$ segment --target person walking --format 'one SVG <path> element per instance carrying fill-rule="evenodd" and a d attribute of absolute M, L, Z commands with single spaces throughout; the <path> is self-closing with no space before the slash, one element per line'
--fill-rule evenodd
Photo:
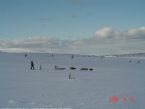
<path fill-rule="evenodd" d="M 31 70 L 34 70 L 34 64 L 32 60 L 31 63 Z"/>

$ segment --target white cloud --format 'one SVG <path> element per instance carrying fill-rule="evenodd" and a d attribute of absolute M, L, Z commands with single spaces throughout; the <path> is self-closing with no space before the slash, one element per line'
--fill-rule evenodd
<path fill-rule="evenodd" d="M 140 27 L 142 28 L 135 29 L 131 29 L 126 32 L 126 33 L 129 39 L 130 38 L 145 38 L 145 27 Z"/>
<path fill-rule="evenodd" d="M 122 31 L 122 32 L 111 29 L 113 28 L 108 27 L 104 27 L 102 28 L 97 30 L 94 37 L 93 36 L 87 39 L 71 40 L 63 40 L 45 37 L 32 37 L 25 39 L 4 40 L 0 40 L 0 51 L 15 52 L 50 52 L 61 53 L 88 54 L 112 54 L 127 53 L 140 52 L 144 52 L 145 50 L 145 27 L 143 27 L 135 29 L 130 29 L 126 31 Z"/>
<path fill-rule="evenodd" d="M 145 38 L 145 27 L 137 28 L 130 29 L 126 31 L 116 31 L 114 30 L 110 27 L 104 27 L 102 28 L 97 30 L 95 34 L 95 38 L 119 38 L 119 39 L 123 38 L 128 39 L 137 38 L 138 39 Z"/>
<path fill-rule="evenodd" d="M 113 28 L 108 27 L 104 27 L 102 28 L 97 30 L 95 34 L 96 38 L 99 38 L 97 37 L 102 38 L 106 38 L 112 36 L 114 33 L 112 29 Z"/>

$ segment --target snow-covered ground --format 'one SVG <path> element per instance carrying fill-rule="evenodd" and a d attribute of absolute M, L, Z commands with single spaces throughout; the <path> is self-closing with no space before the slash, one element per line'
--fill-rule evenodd
<path fill-rule="evenodd" d="M 54 58 L 50 57 L 49 58 L 49 54 L 29 54 L 25 59 L 24 54 L 0 53 L 0 108 L 36 108 L 54 108 L 85 109 L 145 109 L 145 58 L 121 58 L 109 57 L 105 58 L 81 56 L 74 56 L 74 59 L 71 59 L 71 55 L 55 55 Z M 109 101 L 109 97 L 114 96 L 119 97 L 119 101 L 115 103 Z M 36 70 L 30 70 L 30 61 L 33 60 L 35 65 Z M 80 71 L 81 67 L 93 68 L 93 71 Z M 54 65 L 66 68 L 65 70 L 55 70 Z M 133 102 L 128 99 L 132 95 L 135 99 Z M 76 70 L 70 70 L 69 67 L 76 67 Z M 68 79 L 70 72 L 73 79 Z M 123 97 L 127 97 L 126 101 L 121 100 Z M 42 70 L 38 70 L 41 64 Z"/>

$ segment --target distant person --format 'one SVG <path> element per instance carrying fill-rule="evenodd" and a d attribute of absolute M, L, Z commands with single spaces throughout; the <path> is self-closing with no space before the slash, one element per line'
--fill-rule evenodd
<path fill-rule="evenodd" d="M 42 68 L 40 64 L 39 69 L 40 71 Z"/>
<path fill-rule="evenodd" d="M 32 60 L 31 63 L 31 70 L 34 70 L 34 64 Z"/>
<path fill-rule="evenodd" d="M 139 62 L 141 61 L 137 61 L 137 64 L 141 63 Z"/>
<path fill-rule="evenodd" d="M 50 53 L 49 55 L 49 59 L 51 57 Z"/>
<path fill-rule="evenodd" d="M 69 79 L 72 79 L 72 76 L 70 72 L 69 75 Z"/>
<path fill-rule="evenodd" d="M 72 55 L 71 58 L 72 60 L 74 57 L 74 55 Z"/>
<path fill-rule="evenodd" d="M 55 69 L 56 71 L 57 67 L 55 64 Z"/>
<path fill-rule="evenodd" d="M 27 57 L 27 54 L 25 54 L 25 57 Z"/>
<path fill-rule="evenodd" d="M 54 54 L 52 54 L 52 58 L 54 58 Z"/>

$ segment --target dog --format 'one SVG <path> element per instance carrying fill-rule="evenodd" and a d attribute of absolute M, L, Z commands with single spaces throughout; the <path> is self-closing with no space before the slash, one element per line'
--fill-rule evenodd
<path fill-rule="evenodd" d="M 92 71 L 95 69 L 91 68 L 88 70 Z"/>
<path fill-rule="evenodd" d="M 62 68 L 55 65 L 55 70 L 65 70 L 65 68 Z"/>
<path fill-rule="evenodd" d="M 73 67 L 70 67 L 70 70 L 75 70 L 77 68 Z"/>
<path fill-rule="evenodd" d="M 87 68 L 80 68 L 81 71 L 85 71 L 89 69 Z"/>

